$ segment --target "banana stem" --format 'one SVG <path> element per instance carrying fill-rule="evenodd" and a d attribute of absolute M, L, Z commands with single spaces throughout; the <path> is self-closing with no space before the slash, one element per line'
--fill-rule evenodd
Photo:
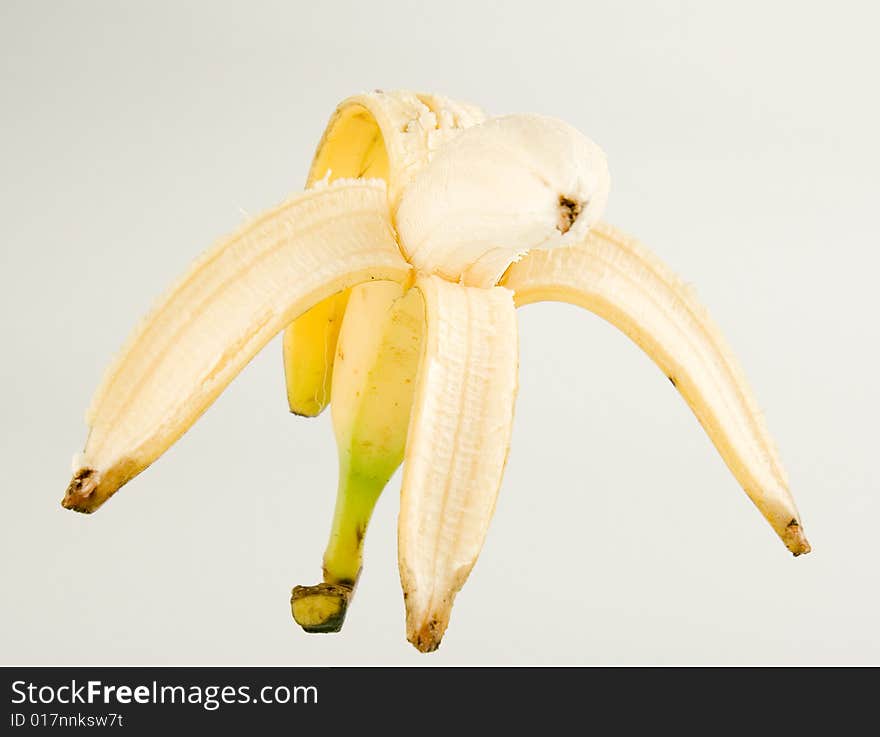
<path fill-rule="evenodd" d="M 296 586 L 292 591 L 291 606 L 294 619 L 305 631 L 321 633 L 338 632 L 342 627 L 362 565 L 363 541 L 375 504 L 399 462 L 389 469 L 380 469 L 376 472 L 368 473 L 355 469 L 345 460 L 341 460 L 336 505 L 329 541 L 323 559 L 323 583 L 312 586 Z"/>
<path fill-rule="evenodd" d="M 324 555 L 323 564 L 324 582 L 354 586 L 359 575 L 362 564 L 363 542 L 367 527 L 377 500 L 390 478 L 391 473 L 366 474 L 341 463 L 336 504 L 329 541 Z"/>

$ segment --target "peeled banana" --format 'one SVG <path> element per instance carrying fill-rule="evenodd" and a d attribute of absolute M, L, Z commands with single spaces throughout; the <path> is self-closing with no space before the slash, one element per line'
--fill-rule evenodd
<path fill-rule="evenodd" d="M 609 189 L 606 157 L 599 147 L 566 123 L 538 115 L 487 116 L 476 107 L 434 95 L 376 91 L 344 100 L 332 116 L 316 154 L 304 191 L 249 223 L 202 255 L 141 323 L 106 374 L 88 414 L 89 435 L 61 504 L 70 509 L 91 513 L 173 444 L 198 418 L 238 372 L 276 334 L 284 329 L 283 351 L 290 410 L 314 417 L 330 403 L 339 455 L 337 500 L 320 583 L 293 589 L 292 615 L 307 631 L 328 632 L 341 628 L 361 573 L 364 535 L 378 497 L 403 461 L 398 543 L 408 638 L 421 652 L 437 649 L 448 625 L 453 602 L 475 563 L 490 524 L 509 449 L 517 384 L 516 307 L 543 300 L 565 301 L 586 308 L 618 327 L 649 355 L 677 388 L 745 491 L 794 556 L 811 551 L 785 473 L 748 385 L 730 350 L 694 293 L 639 243 L 601 221 Z"/>

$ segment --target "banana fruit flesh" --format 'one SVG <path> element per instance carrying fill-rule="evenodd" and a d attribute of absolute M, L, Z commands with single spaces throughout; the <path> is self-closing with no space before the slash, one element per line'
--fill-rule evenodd
<path fill-rule="evenodd" d="M 550 249 L 581 241 L 605 208 L 608 190 L 608 171 L 603 150 L 562 121 L 534 116 L 515 115 L 496 118 L 463 132 L 448 144 L 405 186 L 394 217 L 405 256 L 418 269 L 472 286 L 490 287 L 496 284 L 509 265 L 533 249 Z M 480 168 L 461 166 L 467 161 L 480 161 Z M 540 139 L 540 148 L 530 144 Z"/>
<path fill-rule="evenodd" d="M 605 155 L 597 145 L 563 122 L 533 114 L 490 118 L 475 107 L 433 95 L 378 91 L 344 100 L 331 118 L 313 161 L 306 190 L 248 224 L 203 255 L 139 325 L 98 389 L 88 416 L 89 435 L 62 503 L 71 510 L 92 512 L 174 443 L 272 336 L 285 329 L 283 347 L 289 406 L 295 413 L 315 417 L 330 403 L 339 457 L 337 501 L 320 584 L 293 589 L 292 616 L 308 631 L 329 632 L 341 628 L 362 569 L 364 535 L 380 493 L 403 461 L 397 542 L 409 640 L 422 652 L 436 650 L 448 626 L 453 603 L 477 559 L 491 521 L 509 449 L 517 383 L 516 307 L 544 300 L 566 301 L 591 311 L 618 327 L 647 353 L 676 386 L 741 486 L 794 556 L 811 551 L 786 476 L 756 402 L 732 353 L 693 292 L 638 242 L 601 221 L 609 186 Z"/>

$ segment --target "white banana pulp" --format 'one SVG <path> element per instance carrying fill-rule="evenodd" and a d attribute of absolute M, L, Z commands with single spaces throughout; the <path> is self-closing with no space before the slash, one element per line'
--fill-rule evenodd
<path fill-rule="evenodd" d="M 517 382 L 516 307 L 542 300 L 564 301 L 584 307 L 618 327 L 655 361 L 682 395 L 742 487 L 794 556 L 810 550 L 785 474 L 752 394 L 726 343 L 692 292 L 645 248 L 600 220 L 608 196 L 608 171 L 603 150 L 565 122 L 532 114 L 490 118 L 476 107 L 433 95 L 378 91 L 344 100 L 336 110 L 320 143 L 304 191 L 252 221 L 202 255 L 145 318 L 108 371 L 88 413 L 89 436 L 62 503 L 69 509 L 90 513 L 155 460 L 189 428 L 253 356 L 282 329 L 289 409 L 313 417 L 331 403 L 341 468 L 337 502 L 320 585 L 295 587 L 292 614 L 307 631 L 338 631 L 360 575 L 362 542 L 376 499 L 401 461 L 404 465 L 399 522 L 399 564 L 406 609 L 408 638 L 420 651 L 436 650 L 448 625 L 453 602 L 477 559 L 491 520 L 509 448 Z"/>

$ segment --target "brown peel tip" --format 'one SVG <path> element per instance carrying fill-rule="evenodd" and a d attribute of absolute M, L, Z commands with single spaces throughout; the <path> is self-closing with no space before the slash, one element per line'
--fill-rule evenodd
<path fill-rule="evenodd" d="M 783 536 L 783 541 L 788 549 L 795 557 L 811 552 L 811 546 L 806 537 L 802 527 L 796 519 L 792 519 L 786 527 Z"/>
<path fill-rule="evenodd" d="M 100 505 L 101 501 L 96 493 L 98 488 L 98 475 L 95 469 L 86 467 L 79 470 L 75 473 L 68 486 L 61 503 L 64 508 L 83 513 L 91 513 Z"/>
<path fill-rule="evenodd" d="M 439 647 L 446 629 L 446 622 L 441 622 L 435 618 L 431 618 L 416 630 L 408 632 L 408 639 L 415 648 L 423 653 L 428 653 L 436 651 Z"/>

